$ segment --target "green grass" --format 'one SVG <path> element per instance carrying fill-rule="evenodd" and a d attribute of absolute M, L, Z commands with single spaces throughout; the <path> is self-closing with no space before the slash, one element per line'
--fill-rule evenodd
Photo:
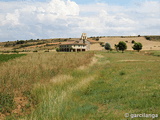
<path fill-rule="evenodd" d="M 154 56 L 156 56 L 160 57 L 160 51 L 153 51 L 150 53 Z"/>
<path fill-rule="evenodd" d="M 124 115 L 125 113 L 136 114 L 140 114 L 144 113 L 149 114 L 160 114 L 160 102 L 159 104 L 160 96 L 160 76 L 159 72 L 160 68 L 160 58 L 156 56 L 150 56 L 135 52 L 127 52 L 123 53 L 109 52 L 111 53 L 103 52 L 95 52 L 95 57 L 98 61 L 93 64 L 88 66 L 81 69 L 69 69 L 69 71 L 64 71 L 44 83 L 36 82 L 33 86 L 31 90 L 31 95 L 35 96 L 34 99 L 38 101 L 36 108 L 28 115 L 19 119 L 30 120 L 30 119 L 39 120 L 126 120 L 126 119 L 130 120 L 132 118 L 125 118 Z M 145 118 L 136 118 L 139 120 L 147 119 Z M 70 55 L 70 53 L 64 53 L 65 55 Z M 75 53 L 76 55 L 80 55 L 80 53 Z M 75 66 L 70 66 L 71 68 L 75 68 Z M 77 58 L 81 60 L 83 59 Z"/>
<path fill-rule="evenodd" d="M 92 53 L 59 53 L 52 52 L 48 53 L 33 53 L 29 54 L 26 56 L 22 57 L 12 60 L 10 60 L 1 64 L 0 65 L 1 69 L 0 70 L 0 94 L 0 101 L 0 118 L 1 116 L 1 112 L 4 116 L 5 115 L 11 114 L 12 115 L 6 118 L 9 119 L 12 117 L 12 119 L 17 119 L 16 115 L 20 117 L 21 113 L 20 111 L 17 115 L 12 114 L 12 111 L 17 108 L 17 107 L 19 103 L 15 102 L 14 98 L 21 97 L 27 97 L 28 102 L 25 107 L 21 105 L 21 111 L 24 111 L 26 108 L 33 107 L 29 109 L 32 109 L 37 103 L 41 103 L 43 99 L 42 99 L 45 93 L 50 93 L 50 89 L 55 90 L 57 94 L 63 89 L 65 81 L 61 83 L 59 83 L 59 77 L 58 80 L 56 75 L 63 77 L 63 78 L 67 76 L 71 79 L 69 73 L 78 67 L 90 63 L 91 59 L 94 54 Z M 73 83 L 74 85 L 74 81 L 71 82 L 67 81 L 67 86 L 70 82 L 72 86 Z M 35 94 L 30 92 L 36 88 Z M 39 87 L 41 85 L 43 85 L 47 87 L 46 89 L 43 89 L 43 86 Z M 64 77 L 63 76 L 63 74 L 67 74 Z M 52 86 L 49 85 L 53 82 Z M 24 115 L 25 113 L 22 112 Z M 72 73 L 75 74 L 77 73 Z"/>
<path fill-rule="evenodd" d="M 160 87 L 159 89 L 160 81 L 160 76 L 159 72 L 160 64 L 159 65 L 160 58 L 153 56 L 147 56 L 136 53 L 127 52 L 122 54 L 123 53 L 113 53 L 97 52 L 96 54 L 105 57 L 96 57 L 98 60 L 98 62 L 92 66 L 89 67 L 82 70 L 74 70 L 69 73 L 68 74 L 72 77 L 64 81 L 63 82 L 63 78 L 59 84 L 51 83 L 48 85 L 41 85 L 33 90 L 31 94 L 39 94 L 37 99 L 41 100 L 41 102 L 35 110 L 28 116 L 24 119 L 28 119 L 43 120 L 43 119 L 50 120 L 84 120 L 88 119 L 93 120 L 125 120 L 124 114 L 126 113 L 139 114 L 143 113 L 150 114 L 160 114 L 160 102 L 159 104 L 160 96 Z M 138 118 L 142 120 L 147 118 Z M 130 117 L 126 119 L 131 119 Z"/>
<path fill-rule="evenodd" d="M 3 62 L 7 62 L 9 60 L 14 59 L 18 57 L 20 57 L 25 55 L 27 54 L 0 54 L 0 63 Z"/>

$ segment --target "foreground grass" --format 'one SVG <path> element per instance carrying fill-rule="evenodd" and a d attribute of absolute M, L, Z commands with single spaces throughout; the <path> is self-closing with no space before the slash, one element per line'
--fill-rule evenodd
<path fill-rule="evenodd" d="M 25 56 L 0 64 L 1 69 L 0 70 L 0 113 L 6 114 L 8 115 L 8 114 L 12 113 L 12 110 L 17 108 L 18 104 L 17 105 L 13 104 L 15 103 L 14 99 L 17 97 L 21 97 L 25 95 L 25 96 L 35 98 L 33 99 L 37 101 L 37 99 L 36 99 L 38 95 L 34 94 L 32 97 L 31 92 L 32 88 L 37 84 L 45 84 L 49 82 L 52 78 L 59 74 L 67 73 L 67 72 L 71 71 L 77 67 L 90 63 L 93 53 L 32 53 L 34 54 L 29 54 Z M 32 105 L 28 104 L 30 105 L 23 106 L 25 107 L 29 107 Z M 24 111 L 25 110 L 21 109 L 20 112 Z M 21 108 L 23 107 L 22 105 Z M 1 118 L 1 114 L 0 115 Z"/>
<path fill-rule="evenodd" d="M 141 113 L 152 114 L 160 114 L 160 102 L 159 104 L 160 96 L 160 87 L 159 89 L 160 81 L 160 76 L 159 72 L 160 68 L 160 63 L 159 65 L 160 57 L 142 55 L 138 53 L 134 53 L 130 52 L 122 54 L 123 53 L 113 53 L 97 52 L 96 55 L 97 63 L 87 68 L 74 70 L 64 75 L 64 74 L 54 78 L 55 79 L 50 80 L 49 84 L 36 84 L 31 94 L 37 94 L 37 99 L 42 101 L 33 112 L 29 115 L 22 119 L 47 120 L 80 120 L 84 119 L 101 120 L 115 120 L 132 119 L 130 118 L 125 118 L 124 115 L 126 113 L 143 114 Z M 138 118 L 141 120 L 147 118 Z"/>
<path fill-rule="evenodd" d="M 91 57 L 94 55 L 91 53 L 88 54 L 82 53 L 77 54 L 73 53 L 69 54 L 61 53 L 37 53 L 33 54 L 29 54 L 26 56 L 16 59 L 13 60 L 9 62 L 1 64 L 0 77 L 0 84 L 1 92 L 6 91 L 4 92 L 9 92 L 15 90 L 15 89 L 19 90 L 27 89 L 24 87 L 30 86 L 35 83 L 40 82 L 45 82 L 57 74 L 60 74 L 66 71 L 69 71 L 79 66 L 87 64 L 91 61 Z"/>

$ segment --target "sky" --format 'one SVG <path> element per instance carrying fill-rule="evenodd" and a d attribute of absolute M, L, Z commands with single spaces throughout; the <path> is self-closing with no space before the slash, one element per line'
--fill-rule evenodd
<path fill-rule="evenodd" d="M 71 38 L 80 37 L 83 32 L 87 33 L 88 36 L 119 36 L 128 35 L 126 36 L 135 35 L 160 35 L 160 0 L 0 0 L 0 42 L 6 41 L 25 40 L 33 39 L 62 38 Z"/>

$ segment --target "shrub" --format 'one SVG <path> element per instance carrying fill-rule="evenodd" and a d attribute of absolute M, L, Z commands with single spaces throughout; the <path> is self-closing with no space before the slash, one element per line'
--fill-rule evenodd
<path fill-rule="evenodd" d="M 133 39 L 131 43 L 134 44 L 135 42 Z"/>
<path fill-rule="evenodd" d="M 133 49 L 138 51 L 139 52 L 142 48 L 143 47 L 141 43 L 138 42 L 133 44 L 135 45 L 132 47 Z"/>
<path fill-rule="evenodd" d="M 35 52 L 39 52 L 36 50 L 32 51 Z"/>
<path fill-rule="evenodd" d="M 103 42 L 100 43 L 101 47 L 104 47 L 105 46 Z"/>
<path fill-rule="evenodd" d="M 111 45 L 108 43 L 106 43 L 104 47 L 106 50 L 110 50 L 111 49 Z"/>
<path fill-rule="evenodd" d="M 60 52 L 60 48 L 56 48 L 56 51 L 59 52 Z"/>
<path fill-rule="evenodd" d="M 99 38 L 96 38 L 96 41 L 99 41 Z"/>
<path fill-rule="evenodd" d="M 147 36 L 144 37 L 148 40 L 151 40 L 151 37 Z"/>
<path fill-rule="evenodd" d="M 121 50 L 123 54 L 124 50 L 126 50 L 127 48 L 127 46 L 125 42 L 122 41 L 121 40 L 117 46 L 119 49 L 120 50 Z"/>
<path fill-rule="evenodd" d="M 26 42 L 24 40 L 20 40 L 20 41 L 17 40 L 16 44 L 24 44 Z"/>

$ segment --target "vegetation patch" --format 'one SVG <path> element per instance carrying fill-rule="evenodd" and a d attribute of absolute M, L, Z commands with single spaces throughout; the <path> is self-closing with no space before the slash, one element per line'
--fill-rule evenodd
<path fill-rule="evenodd" d="M 141 53 L 133 52 L 132 53 L 127 51 L 125 53 L 109 52 L 98 51 L 93 53 L 92 52 L 78 53 L 58 53 L 54 54 L 49 52 L 50 53 L 35 53 L 25 56 L 25 60 L 24 58 L 15 62 L 11 61 L 7 62 L 6 65 L 12 65 L 16 64 L 16 67 L 12 66 L 14 69 L 14 71 L 22 71 L 17 73 L 21 79 L 17 79 L 16 84 L 12 83 L 12 86 L 6 82 L 6 76 L 2 79 L 7 83 L 4 84 L 10 85 L 11 88 L 19 88 L 23 91 L 24 90 L 28 92 L 23 92 L 23 95 L 28 96 L 28 102 L 31 95 L 38 103 L 34 111 L 23 117 L 22 115 L 22 119 L 26 119 L 43 120 L 45 119 L 50 120 L 54 119 L 61 120 L 67 119 L 70 120 L 94 120 L 106 120 L 131 119 L 129 118 L 125 118 L 125 113 L 132 113 L 139 114 L 143 113 L 150 114 L 156 114 L 160 113 L 159 95 L 160 89 L 159 87 L 160 83 L 160 77 L 159 73 L 160 63 L 159 65 L 160 58 L 155 56 L 145 55 Z M 91 63 L 94 54 L 97 60 L 92 66 L 87 64 Z M 74 69 L 84 65 L 89 66 L 82 69 Z M 31 106 L 31 104 L 25 104 L 26 108 Z M 24 89 L 25 85 L 30 85 L 30 87 Z M 20 83 L 24 83 L 17 86 L 13 86 L 20 82 Z M 12 74 L 7 73 L 6 75 L 9 75 L 13 78 Z M 23 69 L 19 66 L 23 65 Z M 132 62 L 125 62 L 130 60 Z M 124 62 L 118 62 L 123 60 Z M 28 81 L 31 79 L 33 81 Z M 23 63 L 27 63 L 26 65 Z M 28 73 L 26 72 L 31 71 Z"/>
<path fill-rule="evenodd" d="M 0 113 L 11 113 L 11 112 L 14 107 L 14 96 L 11 94 L 4 93 L 0 93 Z"/>
<path fill-rule="evenodd" d="M 146 39 L 152 41 L 160 41 L 160 36 L 145 36 Z"/>
<path fill-rule="evenodd" d="M 152 51 L 150 54 L 154 56 L 156 56 L 160 57 L 160 51 Z"/>
<path fill-rule="evenodd" d="M 2 102 L 1 107 L 2 111 L 12 111 L 10 115 L 11 119 L 16 118 L 25 114 L 25 113 L 29 113 L 29 109 L 41 102 L 42 98 L 40 100 L 39 98 L 40 94 L 44 89 L 38 87 L 37 90 L 38 94 L 34 94 L 32 91 L 35 86 L 39 84 L 43 84 L 47 86 L 49 90 L 48 83 L 51 84 L 51 79 L 52 79 L 57 75 L 63 74 L 64 73 L 68 74 L 76 68 L 80 66 L 86 65 L 90 63 L 94 54 L 94 53 L 91 52 L 87 53 L 52 53 L 48 52 L 44 53 L 45 52 L 42 53 L 33 53 L 15 60 L 6 62 L 4 64 L 0 64 L 1 69 L 0 70 L 0 93 L 4 94 L 2 95 L 1 96 L 2 100 L 7 102 Z M 58 83 L 52 82 L 52 85 L 59 85 L 62 83 L 62 87 L 64 85 L 64 81 L 62 82 L 56 82 Z M 6 97 L 3 95 L 13 95 L 12 100 L 11 98 L 6 101 L 6 99 L 10 97 Z M 10 104 L 10 100 L 11 99 L 13 102 L 13 104 Z M 62 89 L 61 88 L 57 88 L 57 91 Z M 70 82 L 68 81 L 67 85 Z M 53 88 L 53 86 L 50 87 Z M 44 93 L 41 94 L 44 95 Z M 15 106 L 15 108 L 12 107 Z M 47 93 L 49 92 L 48 90 Z M 5 114 L 8 115 L 10 114 Z"/>
<path fill-rule="evenodd" d="M 11 59 L 14 59 L 18 57 L 25 56 L 27 54 L 0 54 L 0 63 L 3 62 L 5 62 Z"/>

